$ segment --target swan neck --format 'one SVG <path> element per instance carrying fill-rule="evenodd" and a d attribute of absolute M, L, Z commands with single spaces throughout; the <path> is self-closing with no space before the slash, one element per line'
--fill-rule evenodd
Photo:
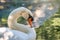
<path fill-rule="evenodd" d="M 28 9 L 24 8 L 18 8 L 14 10 L 10 13 L 10 14 L 8 18 L 8 25 L 10 29 L 16 30 L 26 33 L 31 37 L 32 35 L 35 39 L 36 34 L 34 29 L 30 28 L 26 25 L 21 24 L 17 23 L 17 19 L 22 16 L 27 19 L 28 18 L 28 14 L 31 14 L 32 16 L 32 14 Z M 24 14 L 23 15 L 23 13 L 24 13 Z"/>
<path fill-rule="evenodd" d="M 18 30 L 19 31 L 26 32 L 30 31 L 29 27 L 25 25 L 21 24 L 19 24 L 17 23 L 17 19 L 22 16 L 23 17 L 27 20 L 27 18 L 30 16 L 28 14 L 32 15 L 32 13 L 30 12 L 31 11 L 25 8 L 21 7 L 22 8 L 18 8 L 12 11 L 9 16 L 8 19 L 8 25 L 10 29 Z M 25 30 L 22 30 L 23 29 Z"/>

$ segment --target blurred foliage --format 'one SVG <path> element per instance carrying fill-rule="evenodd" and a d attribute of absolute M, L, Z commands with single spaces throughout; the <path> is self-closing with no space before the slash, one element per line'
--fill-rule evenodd
<path fill-rule="evenodd" d="M 59 7 L 58 12 L 55 13 L 57 14 L 55 14 L 49 19 L 44 22 L 43 25 L 42 25 L 38 28 L 36 30 L 37 36 L 36 40 L 60 40 L 60 9 Z M 34 5 L 35 8 L 36 5 L 33 4 L 33 5 L 30 5 L 34 2 L 36 3 L 36 1 L 38 2 L 37 3 L 41 1 L 39 1 L 35 0 L 33 1 L 31 0 L 26 0 L 26 2 L 22 2 L 25 0 L 21 1 L 23 0 L 13 0 L 11 3 L 7 2 L 8 3 L 4 3 L 4 5 L 8 5 L 6 9 L 6 6 L 5 9 L 0 9 L 0 27 L 6 26 L 7 28 L 7 19 L 10 12 L 14 9 L 21 6 L 27 7 L 33 9 L 32 6 Z M 25 19 L 21 17 L 21 18 L 18 19 L 18 23 L 21 23 L 24 24 L 22 23 L 26 24 L 26 20 Z M 59 5 L 60 1 L 60 0 L 57 0 L 53 2 L 57 2 Z M 0 2 L 0 4 L 1 4 L 1 3 Z M 29 5 L 29 3 L 30 3 L 30 4 Z M 25 4 L 25 5 L 24 6 L 24 4 Z"/>
<path fill-rule="evenodd" d="M 16 20 L 19 20 L 16 22 L 23 24 L 27 25 L 27 24 L 26 20 L 22 17 L 20 17 Z"/>
<path fill-rule="evenodd" d="M 40 28 L 36 29 L 37 35 L 38 36 L 37 40 L 41 40 L 39 39 L 44 40 L 60 40 L 60 7 L 58 12 L 55 12 L 57 13 L 53 15 L 50 19 L 46 20 L 42 26 Z"/>

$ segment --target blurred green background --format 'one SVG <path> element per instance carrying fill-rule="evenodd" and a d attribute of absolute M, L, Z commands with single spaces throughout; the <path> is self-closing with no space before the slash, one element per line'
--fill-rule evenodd
<path fill-rule="evenodd" d="M 8 25 L 7 25 L 7 18 L 8 18 L 9 13 L 14 9 L 22 6 L 29 8 L 32 12 L 35 9 L 31 7 L 35 7 L 37 4 L 41 4 L 42 2 L 48 2 L 48 1 L 50 2 L 53 3 L 54 2 L 60 4 L 60 0 L 0 0 L 0 27 L 6 26 L 7 27 Z M 46 20 L 45 22 L 43 23 L 43 25 L 41 25 L 42 26 L 36 29 L 37 37 L 36 40 L 60 40 L 60 7 L 59 7 L 58 12 L 55 13 L 51 18 Z M 19 19 L 18 22 L 25 23 L 25 20 L 22 18 Z M 23 20 L 23 22 L 21 22 Z M 41 2 L 41 1 L 43 1 Z M 60 6 L 60 5 L 59 6 Z"/>

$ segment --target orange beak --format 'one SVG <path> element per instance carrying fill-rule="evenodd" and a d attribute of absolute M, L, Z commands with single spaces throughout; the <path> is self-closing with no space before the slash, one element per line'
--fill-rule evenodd
<path fill-rule="evenodd" d="M 32 18 L 29 18 L 28 21 L 30 26 L 32 27 Z"/>

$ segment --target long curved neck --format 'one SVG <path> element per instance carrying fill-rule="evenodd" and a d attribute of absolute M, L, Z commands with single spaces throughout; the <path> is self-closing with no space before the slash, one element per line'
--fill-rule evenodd
<path fill-rule="evenodd" d="M 22 7 L 22 8 L 18 8 L 14 10 L 10 14 L 8 18 L 8 25 L 10 29 L 18 30 L 18 31 L 26 32 L 26 33 L 29 33 L 30 32 L 33 33 L 34 32 L 35 34 L 34 29 L 30 28 L 27 26 L 22 24 L 17 23 L 17 19 L 22 16 L 25 17 L 27 19 L 28 16 L 28 13 L 32 15 L 31 12 L 28 9 Z M 26 15 L 26 16 L 23 16 Z M 23 14 L 24 13 L 24 15 Z M 26 16 L 27 16 L 27 17 Z"/>
<path fill-rule="evenodd" d="M 28 15 L 28 14 L 32 15 L 30 11 L 28 9 L 21 7 L 23 8 L 18 8 L 12 11 L 9 16 L 8 19 L 8 25 L 10 29 L 17 30 L 25 33 L 29 35 L 29 39 L 30 38 L 34 39 L 35 40 L 36 36 L 35 30 L 31 28 L 28 27 L 28 26 L 21 24 L 17 23 L 17 19 L 22 16 L 27 19 Z M 24 14 L 23 15 L 23 13 L 24 13 Z M 34 38 L 32 38 L 32 37 L 33 37 Z"/>

